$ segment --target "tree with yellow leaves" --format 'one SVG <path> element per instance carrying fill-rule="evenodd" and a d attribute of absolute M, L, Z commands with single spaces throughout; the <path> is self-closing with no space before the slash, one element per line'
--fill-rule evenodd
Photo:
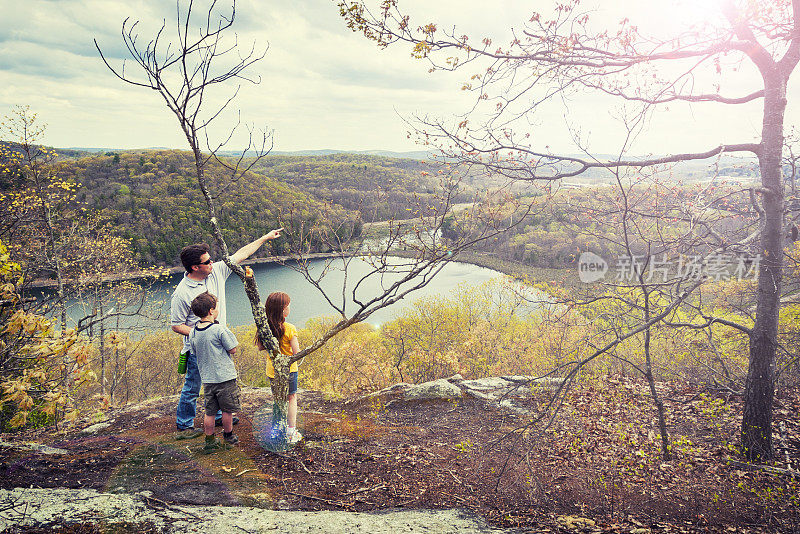
<path fill-rule="evenodd" d="M 54 320 L 38 314 L 28 312 L 23 309 L 19 289 L 23 281 L 21 266 L 12 260 L 6 246 L 0 241 L 0 426 L 16 428 L 33 422 L 42 424 L 61 420 L 73 420 L 78 416 L 72 394 L 95 378 L 88 361 L 88 345 L 77 336 L 76 330 L 57 330 L 53 328 Z"/>
<path fill-rule="evenodd" d="M 147 301 L 149 283 L 159 274 L 156 268 L 143 270 L 136 265 L 130 242 L 118 235 L 115 228 L 99 213 L 88 211 L 78 202 L 76 193 L 81 185 L 73 178 L 63 178 L 57 152 L 40 144 L 46 127 L 28 106 L 17 106 L 0 122 L 0 135 L 8 141 L 0 143 L 0 184 L 5 193 L 0 196 L 0 234 L 18 262 L 25 284 L 36 281 L 53 283 L 54 290 L 41 301 L 26 300 L 23 307 L 27 312 L 58 317 L 57 327 L 63 332 L 68 331 L 68 315 L 73 317 L 76 334 L 87 333 L 99 343 L 98 371 L 100 375 L 100 394 L 106 396 L 107 351 L 105 325 L 109 319 L 123 315 L 157 315 L 157 309 Z M 120 281 L 109 282 L 109 277 L 133 271 L 147 276 L 136 284 Z M 68 309 L 74 304 L 88 311 L 76 312 Z M 62 378 L 65 385 L 70 378 L 65 374 Z"/>

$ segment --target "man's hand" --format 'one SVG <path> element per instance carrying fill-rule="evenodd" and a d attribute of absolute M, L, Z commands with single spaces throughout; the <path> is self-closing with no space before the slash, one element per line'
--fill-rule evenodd
<path fill-rule="evenodd" d="M 263 236 L 264 241 L 265 240 L 270 240 L 278 238 L 281 234 L 279 233 L 284 229 L 282 226 L 281 228 L 273 230 Z"/>
<path fill-rule="evenodd" d="M 275 239 L 281 236 L 280 232 L 284 229 L 280 228 L 271 231 L 252 242 L 244 246 L 231 255 L 231 260 L 237 264 L 248 258 L 260 248 L 262 244 L 269 240 Z"/>
<path fill-rule="evenodd" d="M 189 326 L 184 324 L 179 324 L 177 325 L 172 325 L 171 328 L 173 331 L 179 334 L 184 336 L 188 336 L 191 333 L 192 327 Z"/>

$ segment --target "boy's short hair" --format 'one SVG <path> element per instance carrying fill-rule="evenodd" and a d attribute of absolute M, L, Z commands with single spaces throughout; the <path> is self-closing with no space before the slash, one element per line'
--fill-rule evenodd
<path fill-rule="evenodd" d="M 188 273 L 192 273 L 192 266 L 200 264 L 200 259 L 204 253 L 210 253 L 209 246 L 205 243 L 199 243 L 184 247 L 180 253 L 180 259 L 185 269 Z"/>
<path fill-rule="evenodd" d="M 202 318 L 207 316 L 212 309 L 216 307 L 218 300 L 216 296 L 206 291 L 195 297 L 191 303 L 191 310 L 197 317 Z"/>

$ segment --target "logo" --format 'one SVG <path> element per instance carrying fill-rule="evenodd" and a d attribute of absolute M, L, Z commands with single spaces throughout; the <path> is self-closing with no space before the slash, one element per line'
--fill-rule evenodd
<path fill-rule="evenodd" d="M 603 258 L 591 252 L 584 252 L 579 256 L 578 267 L 579 280 L 584 283 L 592 283 L 602 279 L 608 270 L 608 264 Z"/>

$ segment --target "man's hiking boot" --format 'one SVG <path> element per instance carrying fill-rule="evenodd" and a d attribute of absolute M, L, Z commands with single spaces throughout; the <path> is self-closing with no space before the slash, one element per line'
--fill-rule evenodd
<path fill-rule="evenodd" d="M 218 451 L 224 450 L 228 450 L 232 447 L 229 444 L 221 441 L 212 436 L 210 441 L 207 436 L 203 449 L 200 452 L 203 454 L 212 454 Z"/>
<path fill-rule="evenodd" d="M 239 441 L 238 437 L 232 432 L 231 432 L 229 436 L 227 433 L 223 433 L 223 438 L 224 442 L 230 445 L 236 445 Z"/>
<path fill-rule="evenodd" d="M 194 439 L 204 434 L 202 430 L 194 428 L 187 428 L 185 429 L 179 429 L 175 435 L 175 439 L 177 440 Z"/>

